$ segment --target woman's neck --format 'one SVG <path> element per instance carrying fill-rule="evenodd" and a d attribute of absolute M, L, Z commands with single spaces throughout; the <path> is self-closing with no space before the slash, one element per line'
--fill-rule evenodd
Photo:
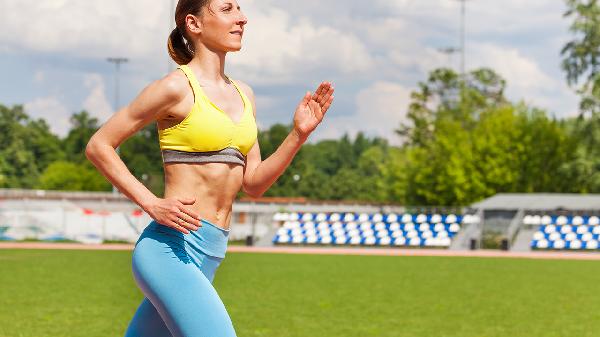
<path fill-rule="evenodd" d="M 222 84 L 226 84 L 227 80 L 224 69 L 225 67 L 225 60 L 226 52 L 216 52 L 211 50 L 204 46 L 200 46 L 194 53 L 194 58 L 190 61 L 189 65 L 198 71 L 200 82 L 209 83 L 216 85 Z"/>

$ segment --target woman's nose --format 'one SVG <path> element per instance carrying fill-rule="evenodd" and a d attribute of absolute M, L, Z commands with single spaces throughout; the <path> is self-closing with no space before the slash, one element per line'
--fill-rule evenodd
<path fill-rule="evenodd" d="M 248 21 L 247 17 L 243 14 L 244 13 L 240 11 L 240 16 L 238 20 L 238 24 L 240 24 L 242 26 L 246 25 Z"/>

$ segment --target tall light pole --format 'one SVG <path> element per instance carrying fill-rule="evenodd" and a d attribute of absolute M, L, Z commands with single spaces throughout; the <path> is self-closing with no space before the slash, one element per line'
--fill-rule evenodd
<path fill-rule="evenodd" d="M 111 58 L 107 58 L 107 61 L 115 64 L 115 98 L 114 109 L 115 113 L 118 111 L 119 107 L 119 79 L 120 67 L 121 63 L 125 63 L 128 62 L 128 59 L 123 57 L 109 57 Z M 118 189 L 113 185 L 112 191 L 114 195 L 118 195 Z M 119 153 L 119 149 L 117 146 L 116 152 Z"/>
<path fill-rule="evenodd" d="M 461 2 L 461 6 L 460 27 L 460 45 L 461 59 L 460 72 L 462 77 L 464 77 L 465 71 L 465 29 L 466 5 L 466 1 L 469 1 L 467 0 L 456 0 Z"/>
<path fill-rule="evenodd" d="M 446 54 L 448 58 L 448 63 L 450 66 L 450 68 L 453 68 L 452 61 L 452 54 L 459 52 L 460 52 L 460 49 L 459 48 L 451 47 L 447 47 L 445 48 L 438 48 L 437 50 L 442 53 Z"/>

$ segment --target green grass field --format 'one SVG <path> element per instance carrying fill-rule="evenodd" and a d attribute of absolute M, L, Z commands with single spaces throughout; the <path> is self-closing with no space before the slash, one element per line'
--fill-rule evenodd
<path fill-rule="evenodd" d="M 301 255 L 229 253 L 215 276 L 215 285 L 231 315 L 239 337 L 269 336 L 276 337 L 308 336 L 347 337 L 381 336 L 442 337 L 446 336 L 579 337 L 600 335 L 600 262 L 575 261 L 473 258 Z M 130 261 L 131 251 L 0 250 L 0 337 L 42 337 L 47 336 L 92 337 L 123 336 L 127 325 L 143 296 L 136 286 L 131 272 Z"/>

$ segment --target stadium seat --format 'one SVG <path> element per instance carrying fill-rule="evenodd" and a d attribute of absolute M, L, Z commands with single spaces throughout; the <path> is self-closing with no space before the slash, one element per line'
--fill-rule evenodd
<path fill-rule="evenodd" d="M 364 245 L 427 246 L 449 246 L 452 238 L 461 228 L 461 222 L 470 218 L 466 216 L 421 213 L 417 214 L 404 213 L 400 218 L 397 214 L 344 212 L 340 213 L 316 213 L 308 212 L 300 213 L 292 212 L 290 213 L 278 213 L 273 216 L 274 221 L 283 221 L 283 226 L 279 228 L 273 239 L 273 243 L 356 245 L 360 244 Z M 574 232 L 569 238 L 569 242 L 576 239 Z M 564 239 L 557 233 L 557 239 Z"/>

